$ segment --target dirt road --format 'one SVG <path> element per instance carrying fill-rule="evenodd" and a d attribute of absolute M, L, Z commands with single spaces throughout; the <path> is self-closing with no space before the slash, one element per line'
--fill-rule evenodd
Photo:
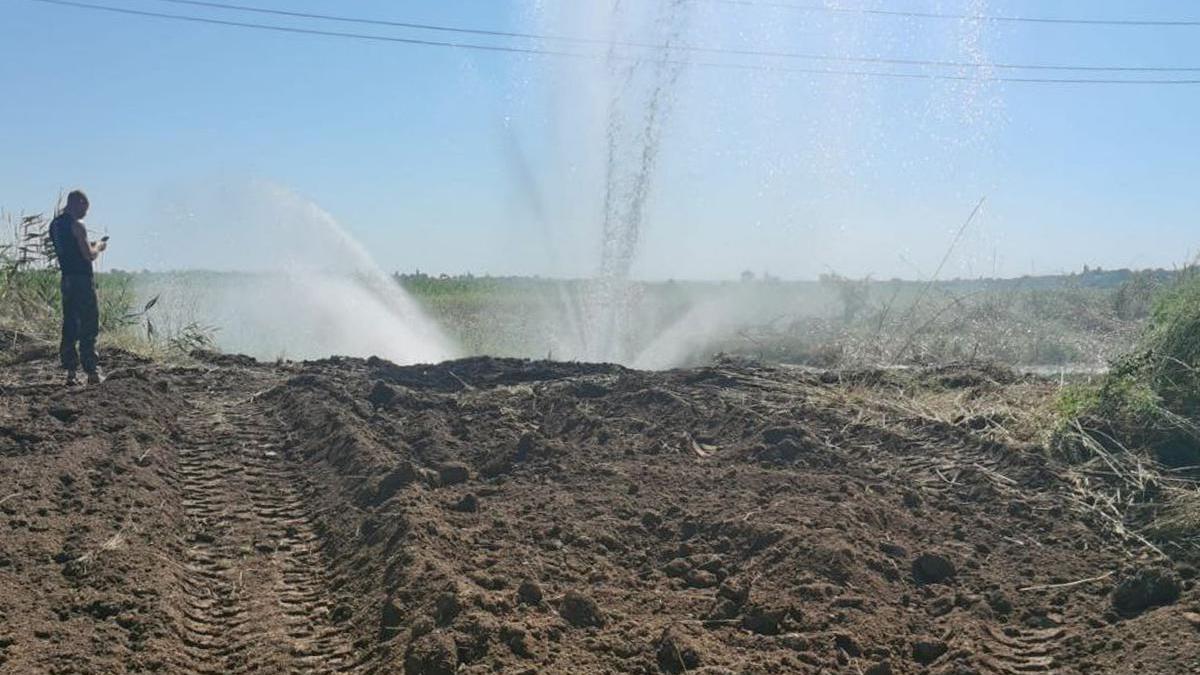
<path fill-rule="evenodd" d="M 204 356 L 188 367 L 166 367 L 119 354 L 110 358 L 110 379 L 98 388 L 62 390 L 48 353 L 34 349 L 0 372 L 0 671 L 19 673 L 169 672 L 174 673 L 787 673 L 1176 673 L 1200 670 L 1195 560 L 1180 551 L 1169 558 L 1115 531 L 1023 420 L 1055 394 L 1053 383 L 990 369 L 816 374 L 733 363 L 666 373 L 639 373 L 614 366 L 475 359 L 428 367 L 400 368 L 378 359 L 267 365 L 235 357 Z"/>

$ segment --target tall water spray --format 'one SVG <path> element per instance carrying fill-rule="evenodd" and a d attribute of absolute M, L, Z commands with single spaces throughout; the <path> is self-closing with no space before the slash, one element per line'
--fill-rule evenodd
<path fill-rule="evenodd" d="M 607 64 L 615 87 L 609 94 L 602 236 L 599 278 L 594 292 L 589 298 L 589 332 L 596 340 L 592 358 L 622 360 L 629 358 L 627 339 L 631 314 L 630 272 L 640 241 L 647 199 L 652 188 L 664 124 L 669 113 L 681 67 L 673 50 L 667 48 L 655 56 L 628 61 L 611 56 Z M 649 32 L 656 42 L 668 46 L 678 43 L 685 29 L 687 0 L 671 0 L 656 6 L 650 2 L 651 13 L 639 18 L 651 21 Z M 612 20 L 614 32 L 624 18 L 620 4 L 614 4 Z"/>
<path fill-rule="evenodd" d="M 638 274 L 662 278 L 663 257 L 699 251 L 688 242 L 692 229 L 708 228 L 707 241 L 754 239 L 758 225 L 787 241 L 761 241 L 784 266 L 789 254 L 806 257 L 797 267 L 820 270 L 838 260 L 872 261 L 898 254 L 891 238 L 917 240 L 897 232 L 869 242 L 855 225 L 888 216 L 889 204 L 918 200 L 895 193 L 910 175 L 914 183 L 963 185 L 965 203 L 979 197 L 963 164 L 976 161 L 996 101 L 978 21 L 944 22 L 901 21 L 842 10 L 834 0 L 808 5 L 661 0 L 561 3 L 530 0 L 529 15 L 538 33 L 587 37 L 602 42 L 596 47 L 571 46 L 586 58 L 561 60 L 530 59 L 528 68 L 550 90 L 548 123 L 541 125 L 558 160 L 541 178 L 536 212 L 547 232 L 591 228 L 596 257 L 566 273 L 587 280 L 565 285 L 560 306 L 547 309 L 550 352 L 561 358 L 613 361 L 656 369 L 682 364 L 751 322 L 774 320 L 779 315 L 757 303 L 751 288 L 720 288 L 680 310 L 639 296 Z M 887 65 L 888 59 L 906 52 L 958 65 Z M 657 249 L 652 260 L 644 259 L 648 231 Z M 985 13 L 987 0 L 969 0 L 972 12 Z M 674 238 L 653 235 L 665 225 L 675 230 Z M 925 236 L 937 237 L 937 222 L 930 220 Z M 781 276 L 793 275 L 786 267 L 769 270 Z"/>
<path fill-rule="evenodd" d="M 330 213 L 292 191 L 264 180 L 182 191 L 170 200 L 169 227 L 158 234 L 157 248 L 172 252 L 172 261 L 192 269 L 227 270 L 236 274 L 215 276 L 198 283 L 187 275 L 157 279 L 142 294 L 159 294 L 163 299 L 158 314 L 178 324 L 195 322 L 215 329 L 220 348 L 264 358 L 319 358 L 331 355 L 380 356 L 401 364 L 441 361 L 456 356 L 456 349 L 401 286 L 383 271 L 366 249 Z"/>
<path fill-rule="evenodd" d="M 572 135 L 574 152 L 593 153 L 593 149 L 578 140 L 590 137 L 588 133 L 600 129 L 599 206 L 599 262 L 590 282 L 572 294 L 564 294 L 562 311 L 570 318 L 568 331 L 559 353 L 566 358 L 628 362 L 633 358 L 632 324 L 635 300 L 630 278 L 641 240 L 647 205 L 654 186 L 663 133 L 671 111 L 682 66 L 675 46 L 685 35 L 691 3 L 685 0 L 634 3 L 617 1 L 610 3 L 567 3 L 552 8 L 538 3 L 533 12 L 540 24 L 552 31 L 584 30 L 604 36 L 610 43 L 588 71 L 594 76 L 583 83 L 580 100 L 596 106 L 598 110 L 585 112 L 573 122 L 594 125 L 593 129 L 580 128 Z M 620 44 L 636 39 L 664 48 L 632 54 Z M 596 156 L 574 160 L 585 164 Z"/>

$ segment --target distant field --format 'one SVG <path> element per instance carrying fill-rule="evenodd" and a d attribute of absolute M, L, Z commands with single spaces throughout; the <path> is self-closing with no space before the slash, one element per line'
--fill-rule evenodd
<path fill-rule="evenodd" d="M 630 287 L 628 353 L 634 354 L 665 342 L 679 343 L 670 365 L 699 364 L 720 353 L 771 361 L 825 367 L 876 364 L 925 364 L 982 359 L 1028 368 L 1097 368 L 1131 345 L 1148 314 L 1153 292 L 1172 277 L 1172 272 L 1119 270 L 1001 280 L 954 280 L 939 282 L 852 280 L 831 275 L 818 281 L 747 280 L 723 282 L 672 281 L 634 284 Z M 589 286 L 585 281 L 459 276 L 395 275 L 395 279 L 456 344 L 459 353 L 571 359 Z M 263 357 L 307 357 L 303 347 L 280 348 L 281 342 L 262 341 L 264 332 L 302 345 L 309 317 L 279 318 L 270 330 L 248 329 L 245 309 L 233 310 L 229 303 L 243 302 L 252 275 L 191 272 L 170 274 L 148 273 L 130 275 L 140 303 L 156 295 L 161 301 L 151 315 L 165 335 L 189 326 L 213 328 L 218 346 Z"/>
<path fill-rule="evenodd" d="M 633 290 L 637 329 L 646 341 L 666 331 L 704 335 L 688 361 L 700 362 L 719 352 L 781 362 L 826 366 L 874 363 L 921 364 L 978 359 L 1023 366 L 1099 366 L 1129 346 L 1147 316 L 1153 292 L 1172 277 L 1168 271 L 1118 271 L 1000 280 L 958 280 L 938 282 L 851 280 L 831 275 L 819 281 L 746 280 L 737 282 L 668 282 L 636 284 Z M 399 277 L 399 281 L 443 327 L 472 353 L 537 356 L 536 346 L 551 333 L 553 311 L 585 291 L 582 283 L 528 279 Z"/>

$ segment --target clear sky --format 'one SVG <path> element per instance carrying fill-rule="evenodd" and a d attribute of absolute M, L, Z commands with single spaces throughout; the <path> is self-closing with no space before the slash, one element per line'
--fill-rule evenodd
<path fill-rule="evenodd" d="M 89 226 L 114 235 L 106 265 L 125 268 L 238 267 L 259 255 L 234 232 L 210 202 L 256 180 L 286 187 L 331 213 L 365 245 L 384 269 L 511 274 L 590 275 L 598 263 L 610 114 L 631 130 L 617 136 L 618 158 L 641 157 L 640 125 L 652 96 L 644 82 L 623 90 L 618 71 L 602 59 L 476 51 L 194 24 L 16 0 L 0 0 L 0 205 L 9 211 L 45 211 L 61 188 L 84 187 L 93 199 Z M 901 79 L 781 71 L 811 68 L 979 77 L 1200 79 L 1200 71 L 1155 73 L 1057 71 L 877 64 L 673 51 L 672 59 L 740 64 L 750 69 L 685 66 L 668 82 L 635 273 L 646 278 L 732 278 L 744 269 L 803 279 L 831 270 L 853 275 L 918 277 L 931 274 L 977 200 L 988 198 L 981 216 L 967 231 L 942 276 L 1052 272 L 1083 267 L 1168 266 L 1185 262 L 1200 248 L 1200 85 L 1100 85 Z M 972 63 L 1200 67 L 1200 26 L 1120 26 L 987 22 L 799 10 L 780 3 L 1017 16 L 1200 20 L 1200 6 L 1187 0 L 1035 0 L 753 1 L 681 0 L 671 21 L 651 21 L 650 0 L 618 22 L 573 0 L 241 0 L 251 6 L 450 26 L 648 42 L 745 50 L 799 52 L 841 58 L 895 58 Z M 595 54 L 604 47 L 287 18 L 145 0 L 89 0 L 110 6 L 303 28 Z M 617 64 L 661 57 L 662 51 L 621 47 Z"/>

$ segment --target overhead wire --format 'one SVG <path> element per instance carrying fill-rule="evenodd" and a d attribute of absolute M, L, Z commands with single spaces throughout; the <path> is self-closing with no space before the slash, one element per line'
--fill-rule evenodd
<path fill-rule="evenodd" d="M 923 59 L 845 56 L 783 51 L 708 47 L 684 44 L 678 45 L 526 32 L 483 29 L 437 24 L 379 19 L 258 7 L 207 0 L 153 0 L 157 2 L 277 16 L 450 33 L 559 42 L 577 44 L 612 46 L 645 49 L 669 49 L 687 52 L 745 57 L 762 57 L 852 63 L 987 69 L 1098 72 L 1200 72 L 1200 66 L 1103 66 L 975 62 Z"/>
<path fill-rule="evenodd" d="M 1200 20 L 1154 19 L 1110 19 L 1063 17 L 1046 17 L 964 14 L 918 11 L 893 10 L 863 7 L 847 7 L 788 2 L 777 0 L 691 0 L 691 1 L 722 5 L 781 8 L 809 12 L 867 15 L 927 19 L 936 19 L 998 23 L 1017 23 L 1129 27 L 1200 27 Z"/>
<path fill-rule="evenodd" d="M 196 16 L 112 6 L 74 0 L 28 0 L 44 4 L 177 21 L 286 33 L 404 44 L 421 46 L 530 55 L 545 55 L 587 60 L 602 60 L 613 58 L 625 61 L 640 62 L 650 60 L 625 54 L 603 53 L 589 53 L 533 47 L 485 44 L 339 31 L 240 21 L 203 16 Z M 1114 78 L 1067 78 L 971 76 L 941 73 L 922 73 L 861 70 L 787 67 L 757 64 L 655 58 L 655 62 L 688 67 L 788 73 L 922 80 L 944 80 L 1005 83 L 1147 85 L 1200 85 L 1200 79 L 1173 79 L 1151 78 L 1124 79 Z M 669 53 L 675 47 L 663 45 L 663 53 Z"/>

